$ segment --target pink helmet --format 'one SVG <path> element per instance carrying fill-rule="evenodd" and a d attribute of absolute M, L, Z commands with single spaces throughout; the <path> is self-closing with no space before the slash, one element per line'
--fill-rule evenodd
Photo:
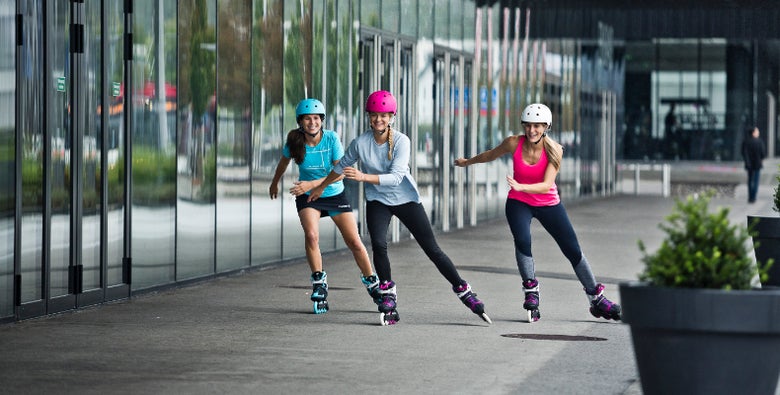
<path fill-rule="evenodd" d="M 387 113 L 391 113 L 395 115 L 397 110 L 397 102 L 393 95 L 387 91 L 382 90 L 373 92 L 369 95 L 366 101 L 365 108 L 365 112 Z"/>

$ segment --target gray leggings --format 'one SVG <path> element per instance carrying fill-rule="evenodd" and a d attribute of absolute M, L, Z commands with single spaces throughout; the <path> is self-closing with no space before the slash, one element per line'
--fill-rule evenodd
<path fill-rule="evenodd" d="M 595 278 L 585 257 L 582 252 L 575 232 L 564 207 L 561 203 L 553 206 L 532 206 L 514 199 L 507 199 L 505 210 L 507 220 L 514 239 L 515 251 L 518 268 L 524 281 L 535 278 L 534 265 L 531 250 L 531 235 L 530 226 L 532 218 L 536 218 L 553 238 L 574 269 L 575 273 L 585 289 L 590 291 L 595 289 L 597 284 Z"/>

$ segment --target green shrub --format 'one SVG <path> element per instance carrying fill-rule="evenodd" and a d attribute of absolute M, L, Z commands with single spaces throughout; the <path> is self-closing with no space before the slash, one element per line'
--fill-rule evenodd
<path fill-rule="evenodd" d="M 752 228 L 730 223 L 728 218 L 729 208 L 721 208 L 711 213 L 708 208 L 712 195 L 711 191 L 703 196 L 692 195 L 683 200 L 677 199 L 673 212 L 659 226 L 667 235 L 655 253 L 649 254 L 643 241 L 638 242 L 645 268 L 639 276 L 640 280 L 657 286 L 690 288 L 733 289 L 751 289 L 754 277 L 758 274 L 761 281 L 765 281 L 772 262 L 754 264 L 751 253 L 752 247 L 750 241 L 752 234 Z"/>

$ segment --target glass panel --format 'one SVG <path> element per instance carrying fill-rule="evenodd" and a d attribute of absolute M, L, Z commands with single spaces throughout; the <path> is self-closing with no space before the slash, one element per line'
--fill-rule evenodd
<path fill-rule="evenodd" d="M 42 299 L 43 273 L 43 166 L 44 158 L 43 103 L 44 81 L 38 76 L 51 74 L 44 73 L 43 60 L 43 40 L 41 23 L 43 19 L 42 2 L 30 0 L 19 5 L 24 19 L 23 42 L 19 60 L 20 70 L 26 70 L 17 77 L 20 78 L 19 90 L 20 111 L 17 127 L 22 140 L 21 167 L 22 183 L 22 223 L 20 231 L 21 247 L 20 253 L 21 269 L 21 303 Z"/>
<path fill-rule="evenodd" d="M 458 5 L 458 9 L 461 9 L 463 13 L 463 21 L 462 25 L 463 31 L 463 36 L 464 40 L 462 42 L 463 50 L 468 53 L 474 53 L 475 45 L 473 38 L 476 37 L 475 29 L 476 25 L 476 3 L 468 0 L 464 0 Z"/>
<path fill-rule="evenodd" d="M 217 143 L 217 271 L 221 271 L 248 266 L 249 260 L 250 206 L 250 176 L 251 124 L 250 120 L 251 72 L 250 68 L 251 0 L 226 0 L 219 2 L 218 53 L 218 109 L 217 124 L 218 136 Z"/>
<path fill-rule="evenodd" d="M 400 15 L 400 0 L 382 0 L 381 5 L 380 18 L 381 24 L 380 28 L 385 31 L 396 33 L 400 31 L 399 23 Z"/>
<path fill-rule="evenodd" d="M 360 22 L 362 26 L 378 28 L 381 28 L 382 24 L 381 20 L 383 9 L 381 6 L 381 0 L 361 0 L 359 5 L 360 9 Z"/>
<path fill-rule="evenodd" d="M 104 4 L 107 16 L 107 42 L 106 64 L 108 80 L 106 84 L 109 88 L 108 121 L 107 133 L 103 134 L 103 147 L 107 150 L 102 153 L 106 155 L 107 173 L 106 181 L 107 185 L 107 238 L 106 252 L 107 258 L 107 285 L 113 285 L 122 283 L 122 259 L 124 255 L 124 203 L 125 193 L 124 188 L 125 180 L 124 157 L 125 149 L 123 127 L 124 112 L 123 97 L 120 87 L 124 80 L 124 25 L 122 4 L 118 2 L 108 2 Z"/>
<path fill-rule="evenodd" d="M 442 152 L 442 169 L 447 169 L 449 176 L 449 190 L 448 196 L 442 196 L 443 199 L 448 199 L 448 212 L 441 215 L 449 215 L 449 224 L 450 228 L 454 227 L 457 217 L 456 195 L 458 190 L 457 187 L 457 179 L 451 165 L 458 156 L 459 124 L 458 119 L 459 111 L 458 104 L 460 88 L 459 82 L 460 76 L 460 66 L 458 56 L 453 56 L 450 66 L 450 78 L 448 90 L 449 102 L 448 112 L 449 120 L 449 145 L 448 149 Z"/>
<path fill-rule="evenodd" d="M 214 273 L 215 237 L 216 152 L 215 128 L 217 103 L 215 98 L 216 22 L 216 0 L 189 0 L 179 2 L 179 68 L 180 72 L 179 101 L 178 171 L 177 190 L 177 281 Z"/>
<path fill-rule="evenodd" d="M 133 17 L 134 60 L 132 64 L 132 115 L 132 214 L 132 274 L 133 288 L 138 289 L 168 283 L 174 280 L 175 244 L 175 199 L 177 168 L 175 140 L 177 99 L 176 80 L 176 1 L 136 0 Z M 121 176 L 122 133 L 121 114 L 117 113 L 115 119 L 118 130 L 116 153 L 120 170 L 117 174 Z M 121 76 L 120 67 L 117 63 L 113 78 L 116 82 Z M 119 220 L 120 212 L 112 212 L 112 223 Z M 121 179 L 113 184 L 119 189 Z M 115 55 L 118 62 L 121 57 L 120 52 Z M 114 51 L 122 50 L 119 46 Z"/>
<path fill-rule="evenodd" d="M 333 2 L 313 2 L 312 11 L 313 18 L 312 41 L 313 57 L 312 68 L 313 72 L 312 79 L 312 91 L 311 96 L 323 102 L 326 109 L 326 116 L 322 126 L 325 129 L 339 131 L 335 126 L 333 114 L 335 107 L 335 96 L 337 86 L 338 68 L 338 42 L 336 36 L 335 10 Z M 320 221 L 319 229 L 320 235 L 320 248 L 322 253 L 335 250 L 342 240 L 333 221 L 332 220 Z M 296 123 L 288 123 L 290 128 L 298 127 Z"/>
<path fill-rule="evenodd" d="M 417 34 L 413 35 L 421 39 L 425 38 L 429 40 L 422 40 L 418 41 L 418 45 L 423 45 L 421 44 L 434 38 L 434 23 L 430 23 L 434 17 L 435 2 L 431 1 L 416 1 L 416 6 L 419 13 L 418 21 L 427 21 L 424 23 L 417 23 L 416 30 L 417 28 Z M 407 23 L 402 23 L 402 30 L 406 24 Z"/>
<path fill-rule="evenodd" d="M 462 148 L 459 152 L 459 157 L 468 157 L 471 150 L 471 138 L 472 130 L 470 129 L 471 123 L 471 90 L 469 89 L 472 76 L 472 60 L 470 59 L 465 63 L 464 70 L 464 85 L 462 88 L 462 108 L 458 108 L 463 117 L 463 132 L 460 143 Z M 470 206 L 476 203 L 469 197 L 468 191 L 469 177 L 470 173 L 464 171 L 464 177 L 459 181 L 461 190 L 460 196 L 463 203 L 463 224 L 469 224 Z"/>
<path fill-rule="evenodd" d="M 658 44 L 659 58 L 659 70 L 652 73 L 652 102 L 656 109 L 653 126 L 659 149 L 655 156 L 661 156 L 666 159 L 718 160 L 732 156 L 729 147 L 734 146 L 731 132 L 726 133 L 726 42 L 713 42 L 682 40 L 678 41 Z M 674 56 L 676 61 L 672 63 L 665 61 L 664 56 Z"/>
<path fill-rule="evenodd" d="M 424 8 L 426 7 L 430 9 L 434 4 L 434 2 L 421 1 L 417 0 L 400 0 L 400 11 L 401 15 L 400 32 L 403 35 L 414 37 L 418 37 L 418 30 L 424 28 L 418 24 L 418 13 L 420 8 Z"/>
<path fill-rule="evenodd" d="M 50 151 L 45 154 L 50 155 L 51 166 L 48 170 L 48 182 L 50 186 L 51 220 L 50 229 L 51 243 L 49 259 L 49 296 L 54 297 L 68 294 L 70 251 L 71 190 L 70 167 L 71 163 L 70 152 L 72 140 L 70 125 L 70 101 L 68 92 L 72 87 L 72 78 L 69 52 L 70 2 L 47 2 L 49 9 L 47 27 L 51 28 L 47 41 L 47 61 L 51 68 L 53 79 L 46 88 L 49 99 L 47 106 L 48 128 L 47 135 Z"/>
<path fill-rule="evenodd" d="M 423 146 L 425 150 L 426 167 L 418 164 L 418 183 L 424 179 L 427 188 L 421 188 L 421 196 L 424 190 L 428 190 L 424 193 L 431 204 L 425 203 L 429 210 L 429 218 L 436 229 L 441 229 L 441 220 L 440 216 L 442 204 L 440 200 L 442 193 L 442 167 L 440 163 L 443 147 L 443 132 L 445 128 L 445 121 L 443 117 L 447 115 L 446 103 L 448 82 L 445 78 L 446 69 L 449 65 L 445 63 L 444 54 L 437 54 L 434 60 L 434 78 L 433 82 L 434 96 L 433 126 L 429 138 L 431 144 L 430 148 Z"/>
<path fill-rule="evenodd" d="M 101 7 L 96 3 L 88 3 L 85 9 L 85 43 L 84 64 L 86 77 L 80 80 L 86 82 L 85 103 L 86 122 L 83 135 L 82 204 L 83 210 L 81 239 L 82 243 L 81 261 L 83 268 L 83 291 L 100 287 L 102 283 L 100 266 L 102 261 L 100 256 L 101 248 L 101 176 L 102 138 L 103 138 L 101 117 L 102 109 L 102 72 Z"/>
<path fill-rule="evenodd" d="M 284 124 L 286 130 L 296 127 L 294 107 L 301 99 L 312 96 L 312 77 L 311 73 L 312 55 L 312 48 L 303 44 L 312 42 L 311 16 L 310 9 L 306 7 L 300 7 L 300 2 L 296 0 L 285 0 L 285 33 L 286 39 L 284 49 L 284 111 L 286 115 Z M 302 231 L 292 197 L 288 194 L 284 194 L 285 206 L 283 210 L 283 259 L 305 256 Z M 279 186 L 279 191 L 286 192 L 298 177 L 296 166 L 291 166 Z M 278 162 L 278 156 L 281 151 L 276 151 L 275 156 Z"/>
<path fill-rule="evenodd" d="M 16 143 L 15 134 L 15 105 L 16 89 L 15 58 L 16 44 L 14 40 L 15 34 L 15 11 L 13 2 L 5 2 L 0 5 L 0 51 L 0 114 L 5 114 L 0 119 L 0 317 L 8 316 L 13 314 L 13 299 L 14 285 L 13 280 L 15 220 L 15 180 L 16 160 L 15 147 Z"/>
<path fill-rule="evenodd" d="M 283 96 L 283 74 L 277 71 L 282 70 L 284 34 L 282 20 L 284 1 L 280 0 L 261 1 L 255 0 L 252 51 L 252 104 L 253 133 L 252 170 L 252 263 L 257 265 L 281 260 L 282 234 L 281 230 L 282 214 L 289 201 L 285 197 L 272 201 L 269 197 L 269 183 L 272 178 L 285 136 L 282 114 Z M 286 184 L 284 179 L 279 188 L 284 188 Z"/>

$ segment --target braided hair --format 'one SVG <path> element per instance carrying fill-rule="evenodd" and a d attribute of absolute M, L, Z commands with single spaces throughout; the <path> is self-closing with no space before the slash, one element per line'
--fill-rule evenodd
<path fill-rule="evenodd" d="M 393 130 L 390 126 L 388 129 L 388 160 L 392 160 L 393 159 L 393 155 L 392 154 L 394 146 L 394 141 Z"/>

